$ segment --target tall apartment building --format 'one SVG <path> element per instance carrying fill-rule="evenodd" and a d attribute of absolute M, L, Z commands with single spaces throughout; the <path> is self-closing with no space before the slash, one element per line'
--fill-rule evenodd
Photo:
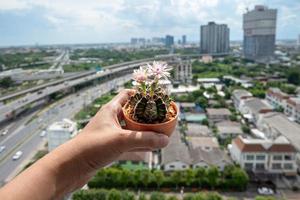
<path fill-rule="evenodd" d="M 165 42 L 166 47 L 170 47 L 174 45 L 174 37 L 170 35 L 166 35 Z"/>
<path fill-rule="evenodd" d="M 273 174 L 296 175 L 297 173 L 296 154 L 296 150 L 292 144 L 283 136 L 280 136 L 274 140 L 247 138 L 240 136 L 232 141 L 232 145 L 230 149 L 230 154 L 233 160 L 237 163 L 243 168 L 247 171 L 252 172 L 256 174 Z"/>
<path fill-rule="evenodd" d="M 200 49 L 201 53 L 208 54 L 224 53 L 228 53 L 229 51 L 229 33 L 230 31 L 226 24 L 217 24 L 214 22 L 210 22 L 206 25 L 202 25 L 200 29 Z"/>
<path fill-rule="evenodd" d="M 254 10 L 249 11 L 243 15 L 243 20 L 244 40 L 243 42 L 244 56 L 246 59 L 267 62 L 273 57 L 275 48 L 276 33 L 276 29 L 277 9 L 270 9 L 266 6 L 256 5 Z"/>

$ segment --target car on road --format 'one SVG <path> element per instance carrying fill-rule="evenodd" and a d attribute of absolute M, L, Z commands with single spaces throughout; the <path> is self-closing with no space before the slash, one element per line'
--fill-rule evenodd
<path fill-rule="evenodd" d="M 17 151 L 13 157 L 12 158 L 13 160 L 17 160 L 22 156 L 23 152 L 21 151 Z"/>
<path fill-rule="evenodd" d="M 6 148 L 5 146 L 0 146 L 0 153 L 4 151 Z"/>
<path fill-rule="evenodd" d="M 2 131 L 1 135 L 3 136 L 7 134 L 8 133 L 8 129 L 6 129 Z"/>
<path fill-rule="evenodd" d="M 263 195 L 273 195 L 274 193 L 274 192 L 271 188 L 265 187 L 259 187 L 257 190 L 258 194 Z"/>
<path fill-rule="evenodd" d="M 40 137 L 44 137 L 46 135 L 46 131 L 44 130 L 40 133 Z"/>

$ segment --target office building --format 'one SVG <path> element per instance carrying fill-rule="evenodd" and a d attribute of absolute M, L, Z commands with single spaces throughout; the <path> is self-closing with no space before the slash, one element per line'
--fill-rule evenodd
<path fill-rule="evenodd" d="M 170 35 L 166 35 L 165 43 L 166 47 L 170 47 L 174 45 L 174 37 Z"/>
<path fill-rule="evenodd" d="M 185 45 L 186 43 L 186 35 L 183 35 L 182 38 L 182 45 Z"/>
<path fill-rule="evenodd" d="M 270 9 L 265 6 L 257 5 L 254 10 L 249 11 L 243 15 L 243 21 L 244 39 L 243 44 L 244 56 L 246 59 L 264 62 L 269 62 L 272 58 L 274 54 L 275 47 L 276 33 L 276 27 L 277 9 Z"/>
<path fill-rule="evenodd" d="M 62 121 L 56 122 L 49 126 L 47 130 L 48 148 L 49 152 L 53 150 L 59 146 L 60 145 L 66 142 L 70 139 L 77 134 L 77 128 L 76 123 L 68 119 L 63 119 Z"/>
<path fill-rule="evenodd" d="M 206 25 L 202 25 L 200 29 L 200 45 L 201 53 L 208 54 L 228 53 L 229 51 L 229 33 L 230 31 L 226 24 L 217 24 L 214 22 L 210 22 Z"/>

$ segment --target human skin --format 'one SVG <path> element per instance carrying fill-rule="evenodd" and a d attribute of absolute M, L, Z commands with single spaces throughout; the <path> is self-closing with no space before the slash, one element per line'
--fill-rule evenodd
<path fill-rule="evenodd" d="M 122 116 L 122 107 L 133 92 L 132 90 L 123 90 L 111 101 L 102 107 L 81 132 L 74 138 L 54 150 L 42 158 L 3 187 L 0 191 L 0 200 L 19 200 L 28 199 L 32 200 L 47 199 L 60 199 L 65 195 L 83 186 L 96 172 L 99 168 L 103 167 L 117 159 L 122 153 L 130 151 L 149 151 L 162 148 L 168 144 L 169 138 L 165 135 L 153 132 L 140 132 L 122 129 L 119 120 Z"/>

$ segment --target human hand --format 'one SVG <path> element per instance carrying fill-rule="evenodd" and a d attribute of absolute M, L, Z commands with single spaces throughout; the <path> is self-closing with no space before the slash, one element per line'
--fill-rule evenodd
<path fill-rule="evenodd" d="M 134 131 L 122 129 L 119 121 L 122 117 L 122 107 L 134 91 L 132 90 L 123 90 L 111 101 L 102 107 L 92 120 L 87 125 L 83 130 L 81 134 L 79 134 L 78 139 L 85 141 L 85 152 L 84 157 L 90 168 L 89 170 L 96 170 L 106 165 L 114 160 L 124 152 L 131 151 L 150 151 L 164 147 L 168 144 L 169 138 L 165 135 L 153 132 L 146 132 Z"/>

